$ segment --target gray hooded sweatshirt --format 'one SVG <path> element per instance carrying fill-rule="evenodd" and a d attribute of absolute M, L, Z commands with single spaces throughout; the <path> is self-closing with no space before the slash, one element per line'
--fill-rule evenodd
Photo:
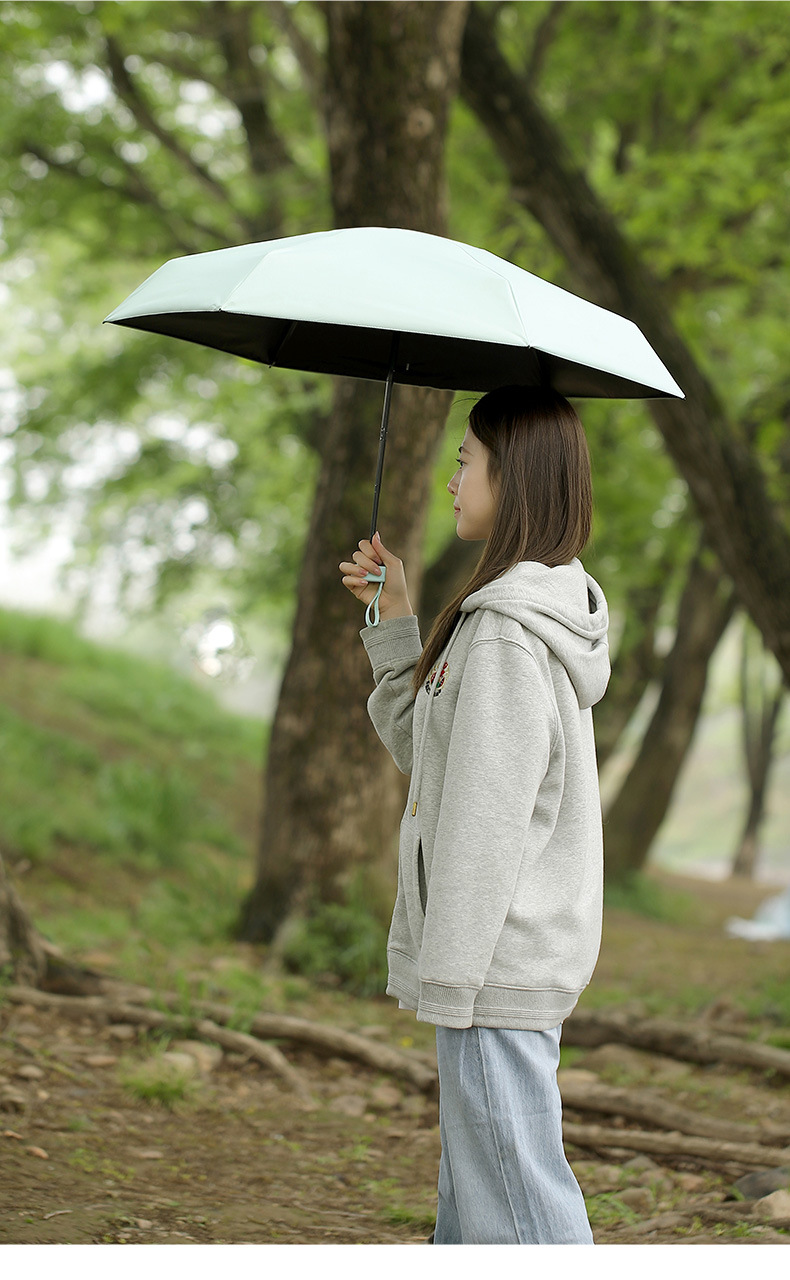
<path fill-rule="evenodd" d="M 400 833 L 398 891 L 388 942 L 389 992 L 422 1021 L 453 1028 L 477 1026 L 548 1030 L 568 1017 L 593 972 L 600 947 L 603 873 L 601 813 L 591 707 L 602 698 L 609 679 L 608 608 L 600 587 L 576 561 L 554 568 L 524 561 L 466 599 L 448 645 L 415 700 L 411 682 L 422 648 L 416 617 L 396 618 L 361 631 L 377 685 L 367 704 L 373 724 L 401 771 L 412 776 Z"/>

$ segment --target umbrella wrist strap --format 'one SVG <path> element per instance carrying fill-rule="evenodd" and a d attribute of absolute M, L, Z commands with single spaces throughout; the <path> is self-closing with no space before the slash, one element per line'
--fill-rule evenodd
<path fill-rule="evenodd" d="M 381 566 L 378 574 L 369 573 L 365 575 L 365 581 L 377 584 L 377 589 L 374 597 L 368 605 L 365 616 L 366 625 L 375 627 L 379 625 L 380 618 L 379 609 L 379 601 L 386 577 L 386 566 Z"/>

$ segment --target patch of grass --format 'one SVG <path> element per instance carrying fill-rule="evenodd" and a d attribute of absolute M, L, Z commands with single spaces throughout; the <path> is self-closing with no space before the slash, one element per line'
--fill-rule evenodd
<path fill-rule="evenodd" d="M 251 869 L 255 811 L 246 798 L 257 788 L 267 729 L 263 724 L 225 711 L 208 692 L 168 667 L 89 641 L 64 620 L 0 609 L 0 753 L 0 839 L 9 871 L 30 874 L 20 891 L 34 916 L 57 944 L 71 950 L 130 943 L 142 951 L 151 942 L 171 946 L 180 938 L 203 942 L 229 936 L 241 899 L 240 873 Z"/>
<path fill-rule="evenodd" d="M 94 1128 L 92 1120 L 88 1117 L 84 1115 L 73 1115 L 68 1118 L 67 1125 L 69 1131 L 74 1132 L 78 1132 Z"/>
<path fill-rule="evenodd" d="M 70 1151 L 66 1158 L 68 1164 L 72 1167 L 93 1176 L 100 1175 L 105 1178 L 121 1182 L 133 1179 L 134 1172 L 118 1166 L 100 1153 L 87 1148 L 77 1147 Z"/>
<path fill-rule="evenodd" d="M 347 1158 L 353 1161 L 361 1161 L 367 1159 L 370 1145 L 371 1145 L 371 1139 L 364 1137 L 357 1140 L 352 1146 L 344 1148 L 339 1153 L 343 1158 Z"/>
<path fill-rule="evenodd" d="M 386 952 L 387 928 L 381 920 L 377 919 L 361 896 L 351 891 L 346 902 L 320 904 L 305 919 L 296 923 L 283 949 L 282 961 L 288 970 L 318 980 L 338 983 L 352 994 L 363 996 L 381 993 L 385 989 L 387 973 Z"/>
<path fill-rule="evenodd" d="M 790 988 L 785 975 L 770 975 L 762 978 L 752 991 L 742 1002 L 748 1014 L 753 1017 L 769 1019 L 778 1023 L 783 1029 L 775 1033 L 769 1042 L 779 1046 L 790 1048 L 790 1033 L 786 1029 L 790 1024 Z"/>
<path fill-rule="evenodd" d="M 195 849 L 196 861 L 188 881 L 184 884 L 173 878 L 163 879 L 153 883 L 137 906 L 134 915 L 136 928 L 142 937 L 164 943 L 170 948 L 191 944 L 207 944 L 230 935 L 238 913 L 241 891 L 237 879 L 220 866 L 212 865 L 207 852 Z"/>
<path fill-rule="evenodd" d="M 385 1209 L 385 1218 L 391 1225 L 409 1225 L 429 1231 L 434 1228 L 436 1219 L 435 1211 L 428 1208 L 413 1208 L 400 1203 L 390 1204 Z"/>
<path fill-rule="evenodd" d="M 737 1239 L 751 1237 L 755 1232 L 755 1226 L 759 1227 L 756 1234 L 760 1235 L 759 1224 L 751 1224 L 744 1222 L 742 1223 L 716 1223 L 713 1228 L 713 1234 L 719 1237 Z"/>
<path fill-rule="evenodd" d="M 168 666 L 83 637 L 74 624 L 61 618 L 0 608 L 0 652 L 32 660 L 60 670 L 50 672 L 47 693 L 54 710 L 59 702 L 74 702 L 116 725 L 120 741 L 132 745 L 146 745 L 152 732 L 181 744 L 186 741 L 192 744 L 191 755 L 201 756 L 228 749 L 236 756 L 241 748 L 251 760 L 259 760 L 262 726 L 257 722 L 222 711 L 211 695 Z M 142 734 L 128 733 L 134 725 Z"/>
<path fill-rule="evenodd" d="M 125 1090 L 138 1100 L 159 1105 L 169 1110 L 196 1103 L 200 1094 L 200 1084 L 191 1070 L 184 1069 L 177 1063 L 169 1061 L 159 1054 L 140 1061 L 128 1059 L 119 1064 L 118 1071 L 120 1081 Z"/>
<path fill-rule="evenodd" d="M 586 1206 L 589 1220 L 592 1228 L 605 1228 L 620 1225 L 630 1225 L 639 1221 L 639 1216 L 621 1200 L 616 1192 L 602 1192 L 585 1199 Z"/>
<path fill-rule="evenodd" d="M 234 853 L 240 842 L 201 791 L 204 783 L 197 769 L 179 753 L 164 757 L 160 747 L 140 756 L 107 754 L 67 732 L 30 722 L 27 718 L 0 703 L 0 750 L 4 763 L 0 785 L 0 826 L 5 847 L 39 865 L 53 860 L 64 846 L 151 871 L 186 864 L 190 844 L 202 840 Z"/>
<path fill-rule="evenodd" d="M 697 906 L 692 895 L 682 890 L 662 884 L 653 878 L 640 873 L 606 884 L 604 899 L 606 908 L 624 911 L 652 920 L 676 924 L 691 924 L 697 916 Z"/>
<path fill-rule="evenodd" d="M 560 1052 L 560 1068 L 563 1069 L 571 1068 L 584 1058 L 587 1051 L 582 1048 L 561 1045 Z"/>
<path fill-rule="evenodd" d="M 410 1225 L 430 1231 L 434 1228 L 436 1218 L 435 1197 L 431 1196 L 430 1202 L 426 1194 L 422 1196 L 424 1203 L 407 1203 L 404 1197 L 406 1191 L 394 1177 L 380 1180 L 370 1180 L 364 1184 L 364 1188 L 383 1202 L 382 1210 L 385 1220 L 392 1225 Z"/>

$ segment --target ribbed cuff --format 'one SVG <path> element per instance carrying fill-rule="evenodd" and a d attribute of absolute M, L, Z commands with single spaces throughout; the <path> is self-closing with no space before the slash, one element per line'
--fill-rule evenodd
<path fill-rule="evenodd" d="M 472 1026 L 475 1002 L 479 989 L 475 987 L 455 987 L 422 981 L 420 985 L 420 993 L 417 1020 L 431 1022 L 441 1021 L 441 1025 L 459 1028 Z"/>
<path fill-rule="evenodd" d="M 405 616 L 381 621 L 378 627 L 365 627 L 359 633 L 370 659 L 374 672 L 380 667 L 391 666 L 394 662 L 412 661 L 416 662 L 422 654 L 422 644 L 420 636 L 418 618 L 414 615 Z"/>

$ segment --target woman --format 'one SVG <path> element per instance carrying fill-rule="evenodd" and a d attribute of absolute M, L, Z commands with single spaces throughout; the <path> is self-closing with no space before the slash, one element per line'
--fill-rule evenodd
<path fill-rule="evenodd" d="M 590 535 L 592 504 L 589 452 L 581 423 L 569 403 L 551 390 L 510 387 L 488 393 L 472 408 L 450 490 L 459 538 L 486 542 L 473 577 L 439 616 L 423 648 L 402 565 L 374 535 L 340 566 L 343 584 L 364 604 L 376 591 L 364 576 L 387 567 L 379 602 L 381 624 L 361 631 L 377 685 L 367 704 L 375 729 L 411 783 L 400 835 L 398 893 L 388 942 L 389 994 L 436 1028 L 442 1150 L 435 1243 L 593 1243 L 583 1198 L 563 1151 L 557 1070 L 561 1027 L 591 977 L 601 941 L 602 829 L 591 707 L 603 696 L 609 677 L 607 602 L 578 559 Z"/>

